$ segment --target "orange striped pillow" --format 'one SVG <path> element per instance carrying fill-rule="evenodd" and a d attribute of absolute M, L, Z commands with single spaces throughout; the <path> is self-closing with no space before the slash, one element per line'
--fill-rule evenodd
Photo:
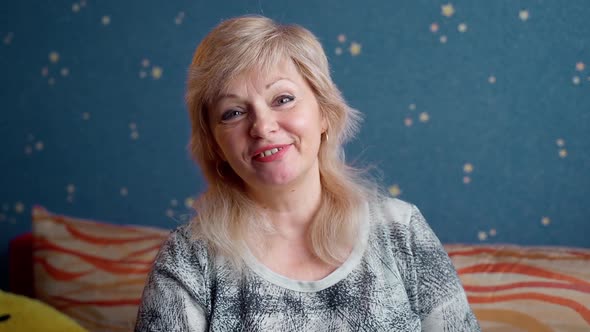
<path fill-rule="evenodd" d="M 456 267 L 468 296 L 469 301 L 477 317 L 484 332 L 525 331 L 543 332 L 556 331 L 590 331 L 590 249 L 555 247 L 529 247 L 501 245 L 492 246 L 446 245 L 447 250 Z"/>
<path fill-rule="evenodd" d="M 51 214 L 41 207 L 34 207 L 33 213 L 34 257 L 35 285 L 37 297 L 75 319 L 90 331 L 132 331 L 136 313 L 146 276 L 161 244 L 170 231 L 142 226 L 123 226 L 84 220 Z M 445 245 L 447 250 L 458 271 L 472 307 L 484 332 L 507 331 L 590 331 L 590 249 L 582 249 L 547 247 Z"/>
<path fill-rule="evenodd" d="M 52 214 L 41 207 L 34 207 L 33 212 L 33 253 L 36 296 L 79 322 L 83 326 L 91 331 L 132 331 L 136 317 L 137 309 L 147 274 L 163 241 L 167 238 L 168 230 L 139 226 L 124 226 L 84 220 Z"/>

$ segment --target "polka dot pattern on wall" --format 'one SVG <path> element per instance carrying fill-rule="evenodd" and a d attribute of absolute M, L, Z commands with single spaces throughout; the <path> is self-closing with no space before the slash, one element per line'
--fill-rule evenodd
<path fill-rule="evenodd" d="M 3 43 L 6 45 L 11 45 L 13 41 L 14 35 L 14 33 L 13 32 L 9 32 L 5 34 L 3 38 Z"/>
<path fill-rule="evenodd" d="M 402 194 L 402 190 L 400 189 L 399 185 L 395 184 L 391 186 L 388 189 L 389 192 L 392 197 L 397 197 L 401 195 Z"/>
<path fill-rule="evenodd" d="M 176 25 L 181 25 L 183 22 L 185 17 L 185 13 L 182 11 L 180 11 L 175 18 L 174 21 Z"/>
<path fill-rule="evenodd" d="M 441 12 L 443 23 L 448 22 L 453 22 L 456 28 L 456 32 L 451 30 L 447 30 L 448 26 L 445 24 L 442 25 L 435 21 L 431 23 L 429 28 L 430 32 L 434 35 L 438 35 L 438 41 L 442 44 L 446 44 L 449 40 L 450 34 L 455 33 L 463 34 L 468 32 L 468 23 L 464 21 L 458 21 L 455 16 L 456 10 L 452 3 L 448 3 L 441 6 Z"/>
<path fill-rule="evenodd" d="M 345 48 L 346 49 L 347 48 L 348 51 L 351 56 L 355 57 L 360 55 L 362 50 L 362 46 L 359 42 L 353 41 L 346 47 L 347 37 L 344 33 L 342 33 L 337 36 L 337 40 L 340 45 L 338 46 L 334 49 L 334 53 L 337 55 L 342 55 Z"/>
<path fill-rule="evenodd" d="M 184 100 L 187 71 L 198 41 L 221 20 L 243 14 L 264 14 L 281 22 L 300 24 L 316 34 L 329 59 L 331 76 L 349 105 L 364 114 L 358 136 L 345 145 L 346 160 L 373 175 L 373 167 L 385 194 L 417 204 L 443 242 L 503 243 L 590 246 L 587 202 L 590 158 L 588 147 L 590 70 L 590 26 L 584 20 L 590 16 L 590 6 L 578 6 L 571 2 L 534 2 L 486 1 L 475 4 L 462 1 L 419 2 L 366 4 L 347 0 L 336 3 L 302 0 L 296 4 L 263 1 L 249 4 L 234 2 L 212 2 L 203 7 L 195 2 L 119 2 L 115 5 L 99 1 L 75 0 L 64 2 L 41 1 L 25 8 L 19 1 L 6 1 L 0 40 L 0 56 L 3 60 L 3 110 L 0 114 L 4 146 L 0 181 L 5 189 L 0 200 L 0 240 L 5 242 L 30 228 L 30 206 L 43 205 L 56 212 L 107 221 L 143 223 L 170 228 L 191 218 L 193 200 L 208 186 L 186 149 L 191 127 Z M 17 201 L 23 204 L 22 214 L 15 211 Z"/>

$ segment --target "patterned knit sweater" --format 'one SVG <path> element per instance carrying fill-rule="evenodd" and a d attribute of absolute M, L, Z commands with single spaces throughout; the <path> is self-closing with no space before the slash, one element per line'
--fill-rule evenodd
<path fill-rule="evenodd" d="M 441 244 L 416 207 L 397 199 L 388 199 L 367 204 L 364 213 L 366 221 L 361 229 L 358 241 L 348 259 L 332 273 L 318 281 L 297 281 L 277 274 L 258 262 L 251 253 L 245 255 L 245 273 L 237 274 L 228 262 L 213 257 L 202 241 L 191 241 L 190 228 L 185 225 L 173 231 L 157 257 L 144 290 L 135 328 L 135 332 L 160 331 L 312 331 L 481 331 L 468 304 L 465 293 L 449 258 Z"/>

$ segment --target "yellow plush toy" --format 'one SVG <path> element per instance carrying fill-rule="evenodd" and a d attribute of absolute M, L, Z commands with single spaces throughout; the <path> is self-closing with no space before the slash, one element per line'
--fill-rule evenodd
<path fill-rule="evenodd" d="M 27 332 L 31 331 L 50 332 L 89 332 L 70 318 L 48 305 L 40 301 L 23 296 L 1 291 L 0 289 L 0 332 Z"/>

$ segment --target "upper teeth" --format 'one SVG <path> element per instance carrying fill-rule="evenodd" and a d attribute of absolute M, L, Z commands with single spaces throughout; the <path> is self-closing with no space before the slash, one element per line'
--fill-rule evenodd
<path fill-rule="evenodd" d="M 281 148 L 273 148 L 269 150 L 267 150 L 259 154 L 258 157 L 263 158 L 261 157 L 269 156 L 276 153 L 281 150 L 283 149 Z"/>

